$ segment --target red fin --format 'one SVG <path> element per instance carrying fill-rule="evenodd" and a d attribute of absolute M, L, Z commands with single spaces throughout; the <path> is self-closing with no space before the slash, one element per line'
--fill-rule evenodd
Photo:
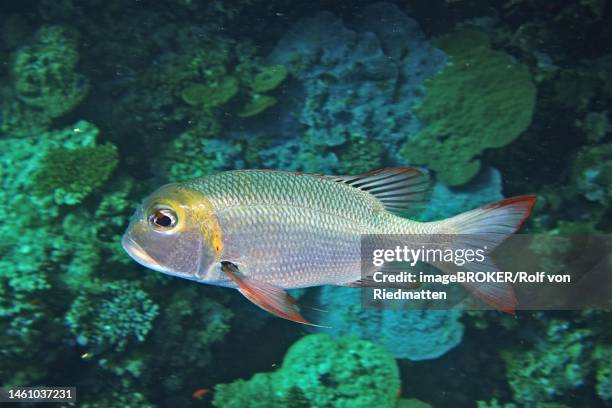
<path fill-rule="evenodd" d="M 500 236 L 500 243 L 505 237 L 517 231 L 530 214 L 532 208 L 536 201 L 536 197 L 532 195 L 526 195 L 508 198 L 461 214 L 440 222 L 441 225 L 451 225 L 456 234 L 495 234 Z"/>
<path fill-rule="evenodd" d="M 476 249 L 487 247 L 487 252 L 491 252 L 510 235 L 517 231 L 530 214 L 532 208 L 536 201 L 536 197 L 532 195 L 523 195 L 509 198 L 463 213 L 451 218 L 438 222 L 444 232 L 449 228 L 454 234 L 458 234 L 452 246 L 463 249 L 470 248 Z M 513 286 L 509 283 L 484 282 L 486 283 L 464 283 L 463 285 L 476 296 L 488 304 L 499 310 L 512 314 L 518 304 Z M 470 266 L 471 270 L 488 272 L 500 270 L 486 257 L 483 262 L 473 262 Z M 455 273 L 452 266 L 445 264 L 434 264 L 439 268 L 450 274 Z"/>
<path fill-rule="evenodd" d="M 229 262 L 222 262 L 222 271 L 233 281 L 237 284 L 241 293 L 248 299 L 263 309 L 279 317 L 299 323 L 314 326 L 319 326 L 308 321 L 301 315 L 297 301 L 293 298 L 282 288 L 246 277 L 238 270 L 237 266 Z"/>
<path fill-rule="evenodd" d="M 462 285 L 478 298 L 496 309 L 514 315 L 514 311 L 518 303 L 513 285 L 506 282 L 490 282 L 488 281 L 479 283 L 473 282 L 462 283 Z M 486 272 L 498 271 L 500 269 L 487 258 L 482 262 L 470 262 L 470 270 Z M 432 263 L 437 267 L 447 274 L 452 275 L 456 274 L 456 269 L 452 264 L 446 263 Z"/>
<path fill-rule="evenodd" d="M 514 232 L 518 231 L 523 223 L 530 215 L 533 207 L 537 200 L 536 195 L 522 195 L 504 199 L 488 205 L 485 208 L 489 209 L 510 208 L 514 210 L 519 216 L 517 221 L 515 224 L 515 228 Z"/>
<path fill-rule="evenodd" d="M 353 176 L 343 176 L 331 177 L 333 180 L 344 183 L 367 192 L 379 199 L 386 209 L 392 213 L 401 214 L 408 208 L 412 206 L 424 203 L 430 191 L 430 179 L 428 174 L 414 167 L 392 168 L 390 167 L 359 175 Z"/>

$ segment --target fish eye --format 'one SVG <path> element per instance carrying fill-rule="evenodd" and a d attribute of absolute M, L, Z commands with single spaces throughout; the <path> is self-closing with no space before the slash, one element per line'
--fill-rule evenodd
<path fill-rule="evenodd" d="M 176 212 L 171 209 L 167 208 L 156 208 L 149 217 L 149 222 L 151 226 L 156 229 L 161 230 L 167 230 L 172 228 L 176 225 L 177 221 L 177 216 Z"/>

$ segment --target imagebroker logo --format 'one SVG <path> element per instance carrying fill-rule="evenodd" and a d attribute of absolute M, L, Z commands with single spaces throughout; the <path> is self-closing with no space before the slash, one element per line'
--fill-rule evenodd
<path fill-rule="evenodd" d="M 361 282 L 363 306 L 367 308 L 392 308 L 437 309 L 461 308 L 479 310 L 492 308 L 512 312 L 516 310 L 578 310 L 588 308 L 611 310 L 612 285 L 612 237 L 607 235 L 593 236 L 580 236 L 514 235 L 499 243 L 499 236 L 482 234 L 458 235 L 367 235 L 361 238 Z"/>

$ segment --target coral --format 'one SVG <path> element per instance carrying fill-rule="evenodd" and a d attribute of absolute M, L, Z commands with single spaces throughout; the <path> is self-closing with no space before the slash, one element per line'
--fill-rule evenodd
<path fill-rule="evenodd" d="M 447 310 L 379 310 L 363 309 L 361 291 L 357 289 L 331 286 L 326 286 L 320 289 L 319 298 L 320 308 L 326 311 L 319 323 L 332 328 L 325 331 L 338 336 L 354 336 L 374 342 L 383 346 L 399 359 L 419 360 L 434 359 L 444 354 L 461 342 L 464 329 L 459 320 L 463 312 L 459 309 Z"/>
<path fill-rule="evenodd" d="M 536 341 L 533 348 L 526 350 L 507 350 L 502 352 L 502 357 L 506 363 L 506 375 L 516 401 L 529 406 L 539 402 L 550 401 L 555 397 L 584 383 L 589 371 L 590 357 L 587 352 L 592 334 L 588 329 L 575 329 L 568 322 L 554 319 L 548 323 L 544 333 Z"/>
<path fill-rule="evenodd" d="M 351 134 L 346 142 L 338 152 L 337 155 L 340 162 L 340 172 L 343 174 L 362 174 L 382 167 L 382 160 L 384 152 L 384 147 L 380 142 L 367 139 L 364 135 L 358 134 Z"/>
<path fill-rule="evenodd" d="M 606 144 L 590 145 L 585 146 L 579 150 L 572 164 L 572 183 L 575 187 L 577 191 L 584 195 L 587 200 L 608 206 L 612 197 L 612 156 L 612 143 L 606 143 Z"/>
<path fill-rule="evenodd" d="M 230 330 L 234 313 L 221 303 L 229 293 L 193 284 L 186 286 L 177 285 L 168 296 L 167 307 L 162 310 L 156 322 L 156 330 L 151 333 L 151 342 L 159 354 L 166 356 L 161 360 L 153 363 L 158 371 L 164 374 L 161 384 L 165 389 L 175 393 L 184 389 L 186 383 L 203 372 L 210 365 L 213 358 L 212 346 L 222 341 Z"/>
<path fill-rule="evenodd" d="M 492 400 L 488 402 L 484 401 L 478 401 L 476 402 L 477 408 L 517 408 L 516 404 L 510 403 L 506 403 L 502 404 L 497 401 L 497 399 Z"/>
<path fill-rule="evenodd" d="M 37 31 L 33 44 L 19 49 L 15 54 L 12 67 L 15 95 L 28 106 L 43 111 L 49 118 L 56 118 L 71 110 L 80 103 L 87 93 L 89 85 L 86 78 L 75 71 L 79 56 L 77 46 L 77 33 L 60 26 L 46 26 Z"/>
<path fill-rule="evenodd" d="M 313 17 L 300 20 L 280 40 L 268 58 L 269 63 L 285 65 L 292 77 L 286 85 L 275 112 L 279 117 L 279 127 L 273 134 L 279 136 L 275 144 L 262 152 L 262 161 L 266 167 L 290 170 L 337 173 L 341 165 L 338 154 L 347 147 L 341 147 L 354 135 L 367 135 L 369 142 L 381 144 L 387 153 L 389 164 L 405 164 L 406 160 L 397 153 L 401 144 L 420 129 L 420 124 L 414 113 L 413 106 L 422 98 L 422 87 L 424 80 L 436 74 L 445 64 L 445 55 L 426 40 L 416 21 L 408 17 L 395 5 L 388 3 L 376 3 L 365 7 L 361 18 L 349 22 L 349 27 L 331 13 L 323 12 Z M 266 129 L 263 133 L 273 133 Z"/>
<path fill-rule="evenodd" d="M 123 350 L 129 342 L 134 341 L 142 342 L 152 327 L 152 323 L 158 313 L 158 307 L 140 287 L 137 282 L 122 281 L 104 282 L 94 289 L 77 297 L 73 302 L 65 317 L 66 322 L 80 345 L 90 347 L 93 351 L 113 347 L 118 351 Z"/>
<path fill-rule="evenodd" d="M 224 76 L 216 80 L 205 84 L 197 83 L 190 84 L 181 92 L 181 96 L 186 103 L 197 106 L 199 105 L 208 108 L 217 107 L 226 103 L 235 96 L 238 91 L 238 83 L 237 79 L 231 76 Z"/>
<path fill-rule="evenodd" d="M 169 143 L 155 163 L 155 172 L 162 175 L 167 181 L 182 181 L 206 175 L 213 172 L 233 167 L 241 168 L 237 157 L 240 152 L 240 145 L 226 140 L 207 138 L 193 129 L 183 133 Z"/>
<path fill-rule="evenodd" d="M 474 179 L 460 187 L 449 187 L 444 184 L 439 182 L 434 184 L 431 196 L 424 211 L 417 217 L 420 221 L 430 221 L 444 219 L 458 214 L 502 199 L 502 182 L 500 173 L 495 169 L 488 167 L 482 170 Z"/>
<path fill-rule="evenodd" d="M 604 139 L 608 132 L 612 131 L 612 125 L 608 119 L 607 112 L 588 112 L 583 121 L 577 121 L 577 126 L 581 128 L 590 142 L 595 143 L 602 141 Z"/>
<path fill-rule="evenodd" d="M 8 134 L 14 137 L 29 136 L 45 131 L 52 119 L 59 117 L 75 108 L 87 94 L 89 87 L 88 79 L 75 71 L 79 56 L 77 47 L 78 35 L 75 31 L 61 26 L 44 26 L 37 31 L 31 44 L 23 46 L 14 52 L 10 63 L 11 81 L 6 83 L 0 82 L 0 132 Z"/>
<path fill-rule="evenodd" d="M 110 390 L 106 389 L 95 401 L 87 402 L 80 402 L 79 405 L 83 408 L 102 408 L 115 407 L 136 408 L 134 407 L 143 408 L 154 408 L 155 406 L 148 401 L 143 394 L 129 389 L 115 390 Z"/>
<path fill-rule="evenodd" d="M 34 187 L 36 192 L 41 195 L 52 195 L 56 204 L 77 204 L 94 191 L 101 187 L 110 176 L 118 163 L 118 154 L 115 145 L 108 143 L 103 145 L 70 149 L 55 149 L 48 151 L 39 164 L 40 168 L 34 175 Z"/>
<path fill-rule="evenodd" d="M 335 339 L 323 334 L 307 335 L 294 344 L 286 354 L 281 368 L 274 372 L 256 374 L 250 381 L 239 380 L 233 383 L 216 386 L 213 404 L 220 407 L 249 407 L 256 406 L 285 407 L 394 407 L 400 385 L 398 368 L 392 356 L 381 347 L 367 341 L 348 337 Z M 266 394 L 265 402 L 257 397 Z"/>
<path fill-rule="evenodd" d="M 76 150 L 95 147 L 99 129 L 87 122 L 81 121 L 67 128 L 28 136 L 8 137 L 0 139 L 0 149 L 5 152 L 0 161 L 1 186 L 0 199 L 0 211 L 17 214 L 0 225 L 0 233 L 4 236 L 0 251 L 0 329 L 7 335 L 0 337 L 0 348 L 10 364 L 0 366 L 0 377 L 4 383 L 28 384 L 39 380 L 47 374 L 45 370 L 66 350 L 57 344 L 69 344 L 70 334 L 62 318 L 70 300 L 78 293 L 85 294 L 98 283 L 92 277 L 103 258 L 111 268 L 110 247 L 117 244 L 129 215 L 124 209 L 121 218 L 106 205 L 104 211 L 110 218 L 93 218 L 93 210 L 81 207 L 73 207 L 71 213 L 62 212 L 50 196 L 37 197 L 31 193 L 36 190 L 35 177 L 49 152 L 60 150 Z M 116 194 L 123 194 L 128 190 L 122 184 Z M 92 199 L 91 204 L 95 209 L 96 199 Z M 113 200 L 114 194 L 109 194 L 108 200 Z M 107 224 L 112 218 L 114 227 Z"/>
<path fill-rule="evenodd" d="M 426 96 L 416 110 L 419 119 L 425 124 L 425 128 L 407 142 L 402 149 L 402 154 L 412 162 L 425 165 L 436 172 L 437 177 L 446 184 L 454 186 L 466 183 L 477 174 L 481 165 L 477 157 L 484 149 L 504 147 L 518 137 L 530 124 L 534 108 L 536 90 L 527 67 L 517 63 L 507 54 L 491 49 L 486 34 L 475 31 L 468 30 L 445 35 L 434 43 L 450 55 L 450 63 L 442 72 L 426 83 Z"/>
<path fill-rule="evenodd" d="M 250 100 L 243 108 L 238 114 L 238 116 L 243 117 L 249 117 L 254 116 L 262 112 L 275 105 L 277 102 L 276 98 L 267 95 L 253 94 Z"/>
<path fill-rule="evenodd" d="M 596 347 L 593 356 L 596 367 L 596 390 L 599 397 L 604 401 L 612 400 L 612 366 L 609 361 L 612 361 L 612 347 L 608 344 L 603 344 Z"/>
<path fill-rule="evenodd" d="M 251 87 L 254 93 L 264 93 L 275 89 L 285 80 L 288 74 L 288 70 L 284 65 L 276 64 L 277 65 L 266 66 L 262 67 L 259 73 L 254 78 Z"/>

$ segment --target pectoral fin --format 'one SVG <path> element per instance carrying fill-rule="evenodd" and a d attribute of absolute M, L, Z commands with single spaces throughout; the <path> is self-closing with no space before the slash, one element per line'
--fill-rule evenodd
<path fill-rule="evenodd" d="M 232 281 L 238 285 L 238 290 L 248 299 L 261 308 L 279 317 L 296 322 L 313 326 L 319 326 L 308 321 L 301 315 L 299 306 L 296 300 L 287 293 L 284 289 L 265 282 L 255 280 L 248 277 L 241 273 L 236 265 L 230 262 L 222 262 L 222 270 Z"/>

